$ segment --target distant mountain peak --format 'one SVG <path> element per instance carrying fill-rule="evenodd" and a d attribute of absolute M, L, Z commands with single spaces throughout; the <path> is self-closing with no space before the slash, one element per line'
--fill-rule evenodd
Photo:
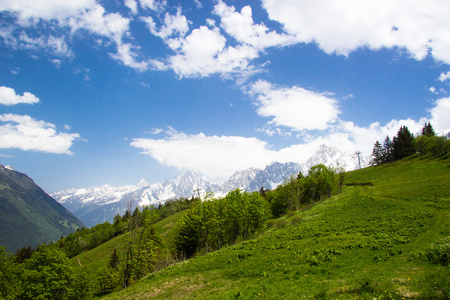
<path fill-rule="evenodd" d="M 111 221 L 117 213 L 123 214 L 130 202 L 140 206 L 147 205 L 157 205 L 168 200 L 182 197 L 189 198 L 198 196 L 197 188 L 200 188 L 200 196 L 202 197 L 208 192 L 214 192 L 216 197 L 225 196 L 228 192 L 237 188 L 248 191 L 259 191 L 261 187 L 268 189 L 274 189 L 292 175 L 296 175 L 300 172 L 305 175 L 312 166 L 319 164 L 335 167 L 337 163 L 348 171 L 358 168 L 358 160 L 353 153 L 349 154 L 323 144 L 318 149 L 305 163 L 299 164 L 292 162 L 281 163 L 276 161 L 272 162 L 263 169 L 253 168 L 237 171 L 226 181 L 218 183 L 205 176 L 201 176 L 191 169 L 187 169 L 181 174 L 174 178 L 161 181 L 157 183 L 149 184 L 142 180 L 136 186 L 123 186 L 118 188 L 107 186 L 85 189 L 69 189 L 52 194 L 52 196 L 79 217 L 88 227 L 104 221 Z M 367 166 L 368 159 L 361 157 L 362 166 Z"/>
<path fill-rule="evenodd" d="M 149 186 L 149 184 L 143 179 L 141 179 L 137 185 L 138 187 L 143 188 Z"/>

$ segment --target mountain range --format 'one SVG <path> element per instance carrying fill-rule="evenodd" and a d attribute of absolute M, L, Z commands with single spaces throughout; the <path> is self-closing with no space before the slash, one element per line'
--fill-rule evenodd
<path fill-rule="evenodd" d="M 36 185 L 33 180 L 25 174 L 15 171 L 9 166 L 0 165 L 0 245 L 6 247 L 6 251 L 13 252 L 25 246 L 35 247 L 40 244 L 59 240 L 62 235 L 66 236 L 71 233 L 84 226 L 75 216 Z"/>
<path fill-rule="evenodd" d="M 321 163 L 333 167 L 342 167 L 347 171 L 359 168 L 358 157 L 353 154 L 343 153 L 335 148 L 322 145 L 311 158 L 302 164 L 291 162 L 282 163 L 274 162 L 262 169 L 252 168 L 235 172 L 227 181 L 220 183 L 214 181 L 204 176 L 200 176 L 190 169 L 175 178 L 162 181 L 151 185 L 142 180 L 137 184 L 119 187 L 114 187 L 107 185 L 96 187 L 76 189 L 67 189 L 50 195 L 81 220 L 87 226 L 92 226 L 107 221 L 111 222 L 116 214 L 123 215 L 127 209 L 133 209 L 137 206 L 152 205 L 157 205 L 171 199 L 180 198 L 190 198 L 194 196 L 203 196 L 208 192 L 213 192 L 216 197 L 220 197 L 237 188 L 248 191 L 257 191 L 261 189 L 274 189 L 292 174 L 296 175 L 300 172 L 306 175 L 309 169 L 313 166 Z M 367 166 L 369 158 L 365 156 L 360 156 L 361 162 L 361 167 Z"/>

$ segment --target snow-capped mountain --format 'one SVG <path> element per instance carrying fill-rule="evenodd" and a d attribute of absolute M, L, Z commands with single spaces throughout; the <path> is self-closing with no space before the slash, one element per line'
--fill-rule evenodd
<path fill-rule="evenodd" d="M 359 167 L 357 155 L 340 152 L 334 148 L 322 145 L 316 153 L 303 164 L 299 164 L 291 162 L 283 163 L 275 162 L 262 169 L 251 168 L 235 172 L 226 182 L 218 183 L 206 177 L 201 177 L 190 169 L 175 178 L 161 181 L 150 185 L 142 179 L 137 185 L 129 185 L 116 188 L 108 185 L 83 189 L 69 189 L 54 193 L 50 195 L 81 220 L 86 226 L 90 226 L 107 221 L 111 222 L 116 214 L 123 215 L 127 209 L 147 205 L 156 205 L 175 198 L 189 198 L 200 195 L 202 197 L 208 192 L 212 191 L 217 197 L 225 196 L 228 192 L 237 188 L 248 191 L 258 191 L 263 187 L 267 189 L 274 189 L 292 174 L 296 175 L 301 171 L 305 176 L 311 167 L 320 163 L 334 167 L 338 165 L 348 171 Z M 368 166 L 368 157 L 361 156 L 361 167 Z"/>
<path fill-rule="evenodd" d="M 357 154 L 353 153 L 345 153 L 340 151 L 333 147 L 329 147 L 325 145 L 321 145 L 314 155 L 307 160 L 301 167 L 301 171 L 303 175 L 307 175 L 308 172 L 311 167 L 318 164 L 323 164 L 329 167 L 342 168 L 346 171 L 354 170 L 359 168 L 359 163 Z M 368 167 L 369 157 L 364 155 L 360 155 L 361 168 Z"/>
<path fill-rule="evenodd" d="M 254 178 L 244 190 L 251 191 L 257 191 L 261 189 L 262 186 L 265 189 L 275 189 L 276 187 L 284 182 L 285 178 L 289 178 L 291 174 L 297 175 L 301 167 L 299 164 L 291 162 L 285 163 L 275 162 L 265 167 L 265 169 L 259 171 Z"/>

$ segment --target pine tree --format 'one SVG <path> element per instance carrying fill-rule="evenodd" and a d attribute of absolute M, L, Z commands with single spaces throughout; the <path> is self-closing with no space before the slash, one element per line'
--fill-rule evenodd
<path fill-rule="evenodd" d="M 118 256 L 116 248 L 114 248 L 113 254 L 111 256 L 109 262 L 109 266 L 114 269 L 117 268 L 117 267 L 119 263 L 119 256 Z"/>
<path fill-rule="evenodd" d="M 415 153 L 414 142 L 414 138 L 407 127 L 405 126 L 401 126 L 398 132 L 396 137 L 394 137 L 393 146 L 393 156 L 394 160 L 399 160 L 411 155 Z"/>
<path fill-rule="evenodd" d="M 383 146 L 378 142 L 380 141 L 376 141 L 376 142 L 374 145 L 372 153 L 372 158 L 370 162 L 369 161 L 370 165 L 375 166 L 379 165 L 383 163 L 384 163 L 385 158 L 384 151 L 385 153 Z"/>
<path fill-rule="evenodd" d="M 430 122 L 426 123 L 425 123 L 423 128 L 422 129 L 421 135 L 428 136 L 428 137 L 432 136 L 436 136 L 436 135 L 432 126 Z"/>
<path fill-rule="evenodd" d="M 387 163 L 393 161 L 393 143 L 389 136 L 386 136 L 385 140 L 383 145 L 384 151 L 383 163 Z"/>

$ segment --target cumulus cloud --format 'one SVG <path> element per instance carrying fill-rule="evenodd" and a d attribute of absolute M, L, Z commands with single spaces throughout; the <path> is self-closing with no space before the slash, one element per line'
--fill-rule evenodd
<path fill-rule="evenodd" d="M 40 102 L 39 98 L 32 94 L 28 92 L 26 92 L 21 96 L 16 94 L 16 92 L 11 88 L 3 86 L 1 86 L 0 89 L 0 104 L 8 106 L 12 105 L 21 104 L 32 104 Z"/>
<path fill-rule="evenodd" d="M 362 47 L 373 49 L 400 47 L 407 50 L 411 56 L 418 60 L 422 60 L 430 54 L 436 59 L 450 64 L 450 37 L 448 33 L 450 29 L 450 2 L 445 0 L 431 0 L 426 2 L 419 0 L 404 1 L 400 0 L 386 0 L 370 1 L 348 0 L 341 1 L 327 0 L 312 1 L 304 0 L 263 0 L 263 6 L 267 11 L 271 19 L 279 22 L 283 25 L 286 32 L 294 36 L 298 42 L 305 43 L 315 42 L 323 50 L 327 53 L 336 53 L 346 55 L 355 50 Z"/>
<path fill-rule="evenodd" d="M 130 9 L 133 14 L 137 14 L 138 10 L 137 3 L 135 0 L 125 0 L 124 4 Z"/>
<path fill-rule="evenodd" d="M 81 136 L 77 133 L 73 133 L 73 134 L 57 132 L 55 129 L 55 125 L 47 122 L 36 120 L 27 115 L 5 114 L 0 115 L 0 122 L 5 123 L 4 125 L 0 125 L 0 148 L 6 149 L 11 148 L 15 148 L 27 151 L 29 150 L 60 154 L 74 154 L 69 150 L 74 140 Z"/>
<path fill-rule="evenodd" d="M 183 37 L 185 36 L 189 29 L 188 21 L 185 16 L 181 14 L 181 9 L 178 9 L 176 15 L 172 15 L 168 13 L 165 14 L 164 23 L 158 30 L 157 26 L 152 17 L 149 16 L 141 18 L 146 24 L 152 34 L 161 38 L 167 42 L 169 46 L 177 41 L 168 40 L 168 38 L 174 36 L 172 35 Z M 179 47 L 172 47 L 174 46 L 170 47 L 176 49 Z"/>
<path fill-rule="evenodd" d="M 263 167 L 272 161 L 275 157 L 275 152 L 268 149 L 266 142 L 253 138 L 249 138 L 234 136 L 206 136 L 202 133 L 195 135 L 189 135 L 171 130 L 166 138 L 160 139 L 147 139 L 141 138 L 133 139 L 131 146 L 141 149 L 143 154 L 147 154 L 163 165 L 176 167 L 180 169 L 188 168 L 217 179 L 224 179 L 232 175 L 236 170 L 248 168 L 250 166 Z"/>
<path fill-rule="evenodd" d="M 141 7 L 145 9 L 149 9 L 157 12 L 161 12 L 165 7 L 167 4 L 166 0 L 161 1 L 153 0 L 139 0 L 140 4 Z"/>
<path fill-rule="evenodd" d="M 205 26 L 195 29 L 187 36 L 179 41 L 179 48 L 176 55 L 171 56 L 168 60 L 168 64 L 175 72 L 179 77 L 205 77 L 214 74 L 220 74 L 224 75 L 239 72 L 244 72 L 250 69 L 249 60 L 257 57 L 259 53 L 252 47 L 241 45 L 234 47 L 230 46 L 226 47 L 226 38 L 220 32 L 218 28 L 211 29 Z"/>
<path fill-rule="evenodd" d="M 279 46 L 291 44 L 293 41 L 293 37 L 285 34 L 279 34 L 275 31 L 271 31 L 263 24 L 254 24 L 252 16 L 252 9 L 249 5 L 242 8 L 240 13 L 235 11 L 235 7 L 226 5 L 223 1 L 219 1 L 219 3 L 215 6 L 214 13 L 221 17 L 221 27 L 231 36 L 241 43 L 246 44 L 261 50 L 273 46 Z"/>
<path fill-rule="evenodd" d="M 232 175 L 236 170 L 242 170 L 251 167 L 257 167 L 262 168 L 274 161 L 303 163 L 315 153 L 322 144 L 336 148 L 343 152 L 352 153 L 359 149 L 365 155 L 371 154 L 373 146 L 376 140 L 383 142 L 386 136 L 394 137 L 402 125 L 408 126 L 412 133 L 418 133 L 427 119 L 422 119 L 418 121 L 408 119 L 404 120 L 393 120 L 383 126 L 376 122 L 367 127 L 360 127 L 351 122 L 340 122 L 330 130 L 321 136 L 317 136 L 304 143 L 299 143 L 274 151 L 267 142 L 253 137 L 249 138 L 236 136 L 207 136 L 202 133 L 196 134 L 180 133 L 170 127 L 166 132 L 167 137 L 159 139 L 137 138 L 132 140 L 130 145 L 141 150 L 142 154 L 148 155 L 163 165 L 175 167 L 179 169 L 190 169 L 216 179 L 225 179 Z"/>
<path fill-rule="evenodd" d="M 442 99 L 438 99 L 434 104 L 434 107 L 430 109 L 431 121 L 432 124 L 437 132 L 449 132 L 450 128 L 450 98 L 440 98 Z"/>
<path fill-rule="evenodd" d="M 340 112 L 336 100 L 330 97 L 329 93 L 319 93 L 295 86 L 291 87 L 281 87 L 275 86 L 267 81 L 259 80 L 252 85 L 249 92 L 254 95 L 256 100 L 257 112 L 260 116 L 267 117 L 273 117 L 269 124 L 289 127 L 296 131 L 309 130 L 324 130 L 328 128 L 330 124 L 336 121 Z"/>

